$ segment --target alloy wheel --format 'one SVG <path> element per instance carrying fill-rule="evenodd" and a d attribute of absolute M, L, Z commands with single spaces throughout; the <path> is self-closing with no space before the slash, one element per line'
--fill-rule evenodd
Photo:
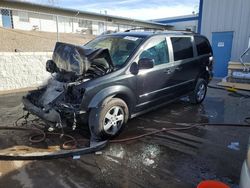
<path fill-rule="evenodd" d="M 198 101 L 202 101 L 205 96 L 206 92 L 206 88 L 205 84 L 201 83 L 203 84 L 200 84 L 197 92 L 197 99 Z"/>
<path fill-rule="evenodd" d="M 119 106 L 113 106 L 113 107 L 109 109 L 107 113 L 105 114 L 103 123 L 104 123 L 103 127 L 104 131 L 108 134 L 115 135 L 120 129 L 121 128 L 124 121 L 124 116 L 125 116 L 123 108 L 122 108 Z"/>

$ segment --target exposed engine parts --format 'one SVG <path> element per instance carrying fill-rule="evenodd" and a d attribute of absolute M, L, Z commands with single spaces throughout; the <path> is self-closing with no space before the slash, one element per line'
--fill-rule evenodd
<path fill-rule="evenodd" d="M 75 46 L 75 45 L 57 42 L 53 53 L 52 60 L 48 60 L 46 64 L 46 70 L 52 74 L 52 77 L 46 85 L 37 90 L 29 92 L 29 94 L 23 98 L 24 109 L 33 114 L 39 117 L 46 122 L 52 131 L 56 126 L 58 128 L 67 126 L 71 126 L 73 130 L 77 128 L 77 124 L 83 124 L 83 117 L 86 112 L 81 109 L 81 104 L 85 89 L 82 87 L 78 87 L 78 85 L 89 80 L 105 75 L 113 71 L 114 67 L 108 49 L 92 49 L 82 46 Z"/>
<path fill-rule="evenodd" d="M 48 60 L 46 66 L 46 71 L 53 73 L 57 73 L 57 79 L 66 82 L 80 80 L 85 79 L 89 79 L 104 75 L 112 71 L 114 68 L 108 49 L 92 49 L 80 46 L 76 46 L 71 44 L 61 43 L 57 42 L 54 50 L 52 60 Z"/>

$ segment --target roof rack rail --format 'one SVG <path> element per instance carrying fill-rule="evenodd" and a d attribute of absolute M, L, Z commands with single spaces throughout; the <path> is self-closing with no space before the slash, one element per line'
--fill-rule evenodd
<path fill-rule="evenodd" d="M 128 32 L 136 30 L 143 30 L 141 29 L 148 30 L 156 30 L 154 31 L 160 30 L 161 31 L 165 31 L 165 29 L 160 29 L 159 27 L 159 29 L 147 27 L 137 27 L 129 29 L 128 29 L 123 32 Z"/>
<path fill-rule="evenodd" d="M 170 31 L 174 31 L 188 33 L 196 33 L 196 32 L 189 30 L 167 30 Z"/>
<path fill-rule="evenodd" d="M 144 29 L 142 30 L 154 30 L 154 32 L 158 31 L 159 32 L 165 32 L 163 31 L 170 32 L 182 32 L 188 34 L 192 34 L 190 33 L 195 34 L 196 34 L 196 32 L 189 30 L 179 30 L 165 29 L 160 29 L 159 27 L 159 29 L 147 27 L 134 27 L 136 28 L 132 28 L 124 31 L 124 32 L 128 32 L 133 31 L 140 30 Z"/>

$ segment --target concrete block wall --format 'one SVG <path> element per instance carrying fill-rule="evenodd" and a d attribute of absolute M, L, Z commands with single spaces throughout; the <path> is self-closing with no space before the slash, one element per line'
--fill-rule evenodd
<path fill-rule="evenodd" d="M 0 52 L 0 91 L 13 90 L 27 88 L 36 87 L 43 84 L 51 75 L 46 70 L 46 61 L 52 57 L 52 52 Z"/>

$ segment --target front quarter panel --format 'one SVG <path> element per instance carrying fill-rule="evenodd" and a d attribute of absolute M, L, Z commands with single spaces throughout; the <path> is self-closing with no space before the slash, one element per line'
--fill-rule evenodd
<path fill-rule="evenodd" d="M 106 98 L 111 97 L 117 96 L 124 100 L 127 104 L 130 110 L 133 109 L 134 106 L 136 102 L 136 77 L 130 73 L 125 73 L 126 69 L 122 69 L 117 71 L 116 71 L 102 77 L 98 78 L 94 80 L 91 80 L 83 86 L 86 88 L 82 101 L 81 108 L 81 109 L 87 111 L 92 108 L 96 108 L 101 106 L 100 105 Z"/>
<path fill-rule="evenodd" d="M 102 104 L 105 99 L 110 98 L 117 96 L 123 99 L 127 104 L 129 108 L 129 109 L 133 109 L 136 103 L 136 98 L 134 92 L 129 88 L 123 85 L 113 85 L 115 86 L 110 86 L 100 91 L 95 95 L 93 97 L 88 104 L 86 102 L 83 106 L 83 108 L 88 109 L 101 107 Z"/>
<path fill-rule="evenodd" d="M 90 102 L 88 106 L 88 108 L 94 108 L 99 107 L 103 100 L 107 98 L 108 97 L 112 97 L 118 94 L 119 95 L 123 95 L 128 97 L 130 105 L 133 104 L 135 104 L 135 101 L 132 99 L 135 99 L 134 93 L 128 87 L 120 85 L 115 85 L 117 86 L 111 86 L 104 89 L 97 93 Z"/>

